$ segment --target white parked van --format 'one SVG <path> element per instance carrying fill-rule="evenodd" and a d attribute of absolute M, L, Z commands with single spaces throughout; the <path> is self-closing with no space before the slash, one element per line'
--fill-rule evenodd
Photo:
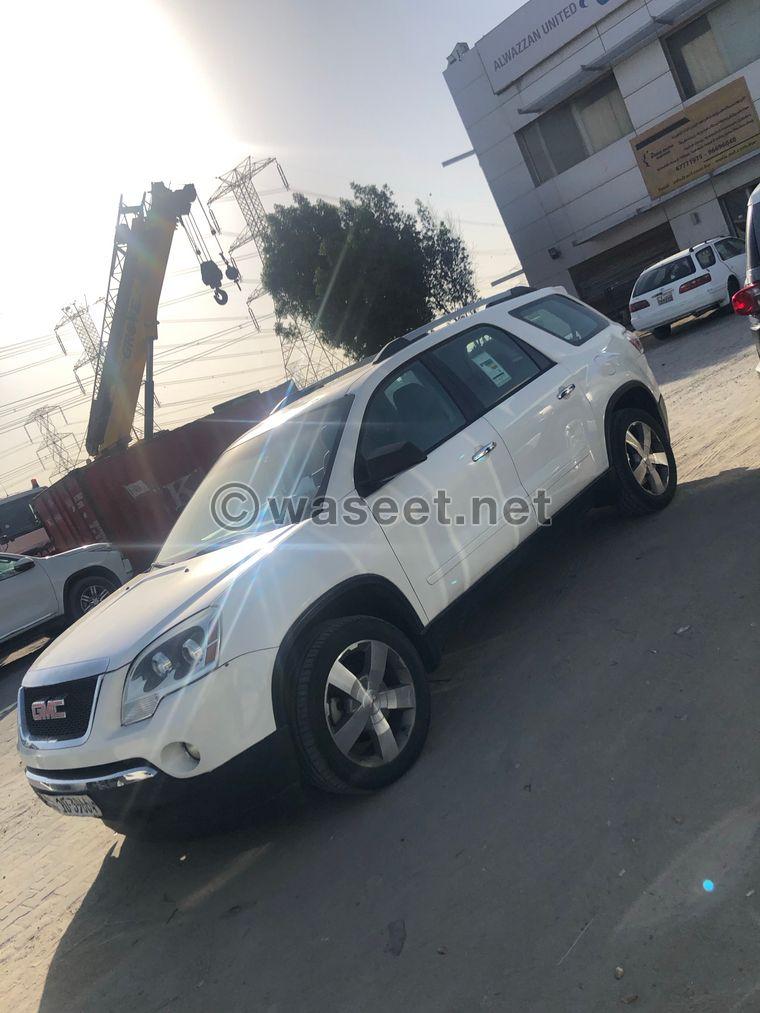
<path fill-rule="evenodd" d="M 664 339 L 669 335 L 672 324 L 689 316 L 697 316 L 717 308 L 731 308 L 733 295 L 739 290 L 747 268 L 744 241 L 729 237 L 720 237 L 697 245 L 663 260 L 644 271 L 634 286 L 629 307 L 632 325 L 637 331 L 650 331 L 657 339 Z"/>

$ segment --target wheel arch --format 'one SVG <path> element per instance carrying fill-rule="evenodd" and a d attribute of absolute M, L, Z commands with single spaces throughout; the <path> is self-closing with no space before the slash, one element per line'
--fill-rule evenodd
<path fill-rule="evenodd" d="M 609 400 L 606 408 L 604 421 L 605 441 L 609 459 L 610 438 L 612 417 L 619 410 L 630 408 L 638 408 L 652 415 L 661 421 L 667 434 L 669 433 L 668 422 L 650 389 L 638 381 L 630 381 L 616 390 Z"/>
<path fill-rule="evenodd" d="M 347 579 L 324 594 L 302 612 L 285 635 L 276 655 L 272 681 L 272 701 L 275 720 L 278 727 L 289 723 L 287 699 L 288 678 L 291 665 L 297 661 L 309 633 L 317 624 L 345 616 L 367 615 L 390 622 L 408 636 L 417 649 L 427 670 L 433 670 L 440 661 L 440 650 L 436 640 L 423 624 L 418 614 L 405 594 L 388 579 L 378 575 L 362 575 Z"/>
<path fill-rule="evenodd" d="M 62 593 L 62 605 L 64 612 L 68 612 L 69 608 L 69 599 L 71 590 L 75 583 L 84 578 L 98 576 L 107 578 L 115 583 L 117 587 L 121 586 L 122 582 L 118 575 L 107 567 L 101 565 L 93 564 L 75 572 L 68 576 L 65 581 Z"/>

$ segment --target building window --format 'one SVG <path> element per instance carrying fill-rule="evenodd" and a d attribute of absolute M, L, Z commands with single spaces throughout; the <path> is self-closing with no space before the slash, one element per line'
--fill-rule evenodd
<path fill-rule="evenodd" d="M 757 22 L 760 17 L 760 0 L 729 0 L 675 32 L 664 41 L 676 79 L 684 98 L 690 98 L 743 67 L 760 58 L 760 33 L 757 29 Z"/>
<path fill-rule="evenodd" d="M 624 102 L 613 76 L 608 76 L 577 96 L 542 115 L 516 134 L 521 150 L 534 182 L 538 185 L 579 163 L 632 131 L 632 125 Z"/>

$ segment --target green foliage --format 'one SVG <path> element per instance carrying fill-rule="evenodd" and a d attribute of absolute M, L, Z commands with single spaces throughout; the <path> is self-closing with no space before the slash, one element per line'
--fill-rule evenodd
<path fill-rule="evenodd" d="M 353 198 L 334 206 L 320 199 L 314 202 L 296 193 L 292 207 L 277 206 L 269 218 L 270 230 L 264 241 L 263 285 L 274 299 L 278 333 L 287 333 L 289 317 L 308 321 L 324 341 L 356 358 L 378 351 L 389 340 L 419 326 L 435 316 L 457 308 L 475 297 L 472 265 L 466 246 L 450 225 L 435 218 L 430 208 L 417 201 L 415 214 L 400 208 L 388 186 L 363 186 L 352 183 Z"/>

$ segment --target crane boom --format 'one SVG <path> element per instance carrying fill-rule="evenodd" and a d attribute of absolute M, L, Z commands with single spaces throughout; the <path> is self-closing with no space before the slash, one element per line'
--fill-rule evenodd
<path fill-rule="evenodd" d="M 192 183 L 173 191 L 160 182 L 153 182 L 149 202 L 144 199 L 141 205 L 129 207 L 120 204 L 100 346 L 99 368 L 96 377 L 86 439 L 87 452 L 94 456 L 129 441 L 149 351 L 157 335 L 158 306 L 175 229 L 181 216 L 189 214 L 197 193 Z"/>

